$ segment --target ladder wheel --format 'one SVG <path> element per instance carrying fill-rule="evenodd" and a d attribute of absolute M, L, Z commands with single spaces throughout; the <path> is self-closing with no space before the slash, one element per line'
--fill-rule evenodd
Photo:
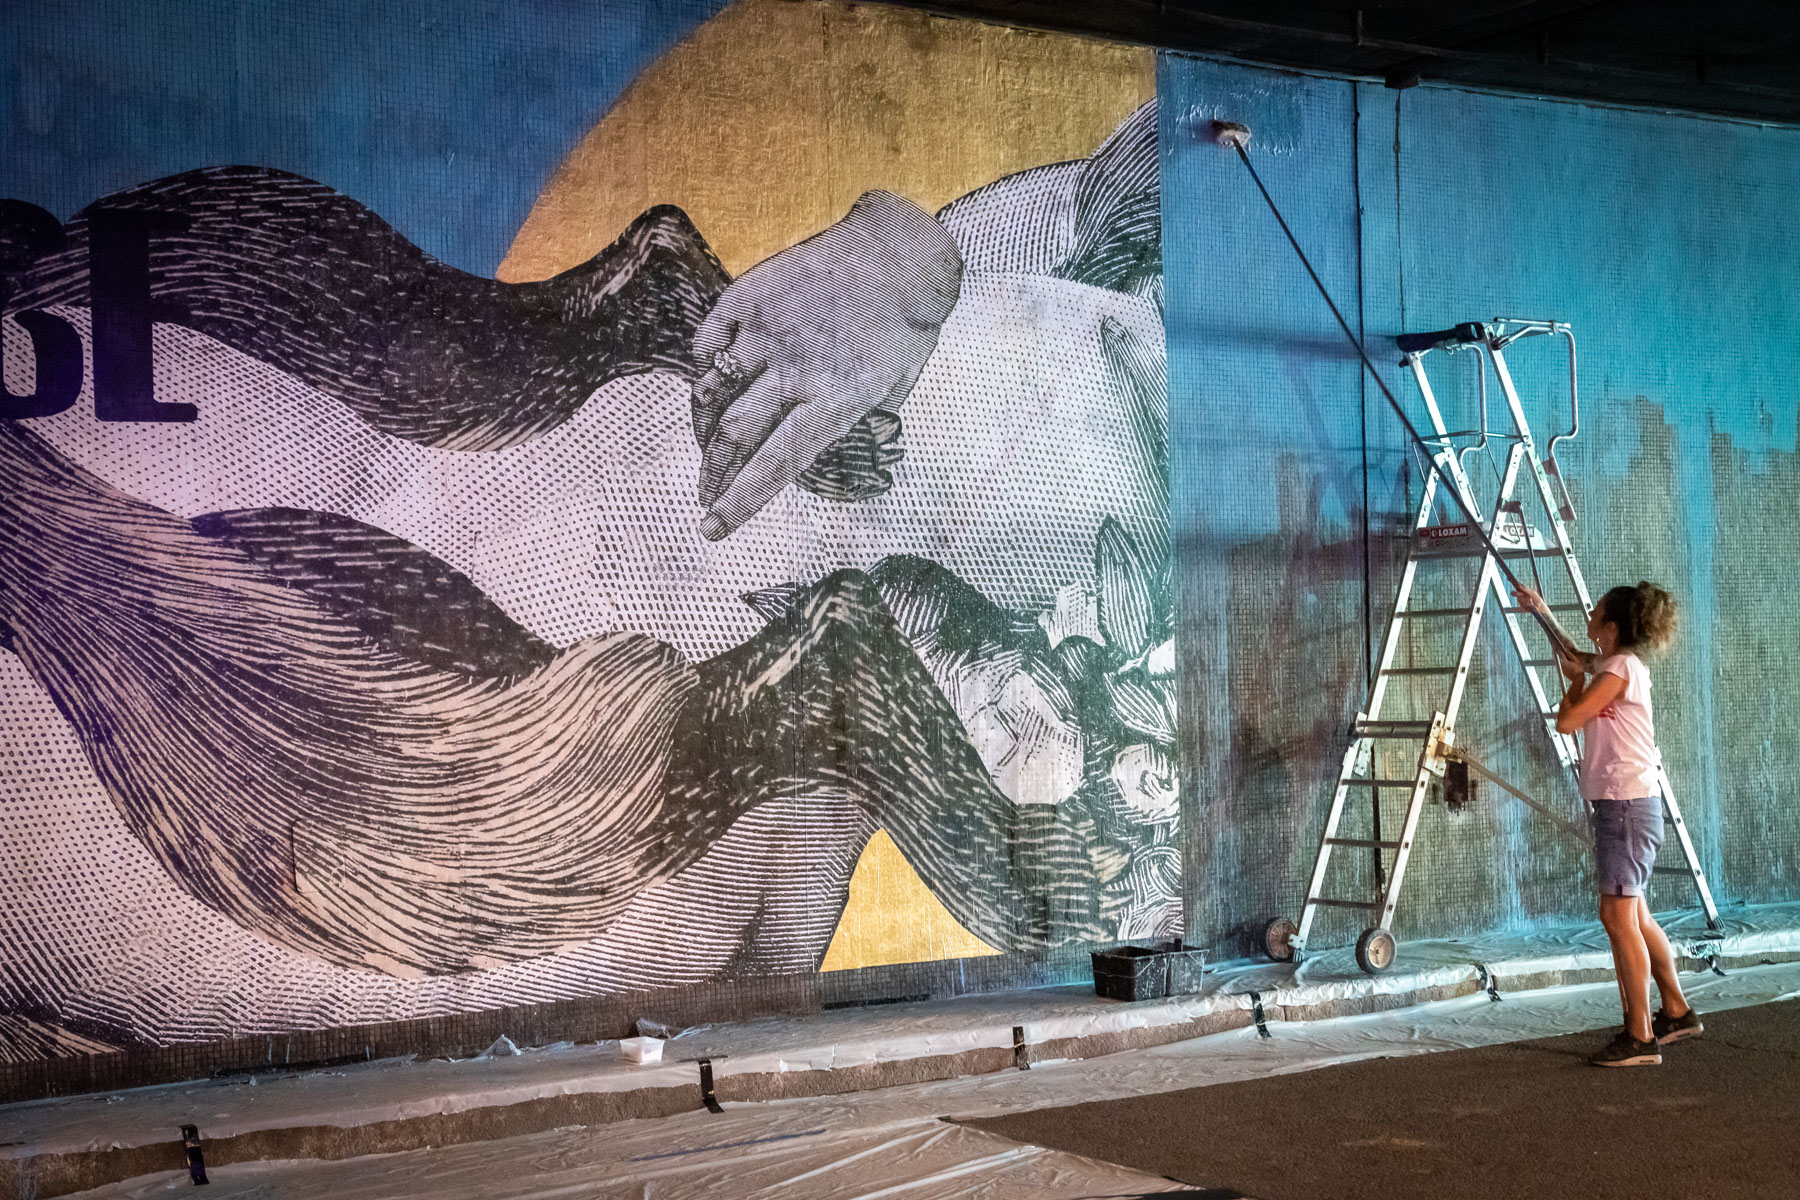
<path fill-rule="evenodd" d="M 1385 929 L 1373 928 L 1363 931 L 1356 944 L 1355 955 L 1358 966 L 1367 974 L 1376 975 L 1385 972 L 1394 962 L 1396 955 L 1396 943 L 1392 934 Z"/>
<path fill-rule="evenodd" d="M 1292 939 L 1298 932 L 1296 924 L 1288 918 L 1280 917 L 1269 922 L 1263 932 L 1262 943 L 1267 956 L 1272 960 L 1278 962 L 1292 961 L 1294 957 Z"/>

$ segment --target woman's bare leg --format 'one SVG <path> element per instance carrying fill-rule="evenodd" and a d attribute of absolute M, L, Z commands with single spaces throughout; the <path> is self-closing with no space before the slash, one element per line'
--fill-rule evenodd
<path fill-rule="evenodd" d="M 1650 973 L 1649 951 L 1637 917 L 1638 897 L 1602 895 L 1600 899 L 1600 916 L 1610 940 L 1624 1008 L 1625 1030 L 1633 1037 L 1646 1042 L 1652 1037 L 1648 992 Z"/>
<path fill-rule="evenodd" d="M 1671 946 L 1664 932 L 1651 914 L 1644 898 L 1640 896 L 1637 900 L 1637 923 L 1648 952 L 1649 968 L 1660 994 L 1663 1013 L 1669 1017 L 1680 1018 L 1690 1010 L 1679 983 Z"/>

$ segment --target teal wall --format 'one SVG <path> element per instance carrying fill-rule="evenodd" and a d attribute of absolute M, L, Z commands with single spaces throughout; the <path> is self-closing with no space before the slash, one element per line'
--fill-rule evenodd
<path fill-rule="evenodd" d="M 1392 335 L 1510 314 L 1570 321 L 1580 339 L 1583 434 L 1563 455 L 1581 515 L 1573 533 L 1591 588 L 1656 579 L 1682 604 L 1683 633 L 1654 669 L 1659 736 L 1720 901 L 1767 901 L 1797 894 L 1800 686 L 1788 664 L 1796 637 L 1800 318 L 1788 301 L 1800 279 L 1794 198 L 1800 194 L 1800 131 L 1428 87 L 1404 91 L 1165 55 L 1160 66 L 1175 538 L 1178 546 L 1186 787 L 1196 829 L 1189 860 L 1193 940 L 1222 943 L 1298 905 L 1351 717 L 1360 706 L 1406 545 L 1398 534 L 1417 500 L 1396 422 L 1359 367 L 1235 155 L 1207 139 L 1215 116 L 1250 124 L 1253 160 L 1327 283 L 1400 397 L 1424 420 L 1416 390 L 1397 368 Z M 1524 808 L 1486 788 L 1473 811 L 1428 810 L 1399 918 L 1402 936 L 1525 925 L 1590 911 L 1591 880 L 1580 852 Z M 1491 629 L 1460 724 L 1463 739 L 1536 793 L 1575 803 L 1531 714 L 1521 672 Z M 1563 353 L 1546 340 L 1518 344 L 1509 356 L 1536 430 L 1566 421 Z M 1472 363 L 1432 362 L 1451 428 L 1474 424 Z M 1661 884 L 1651 899 L 1659 908 L 1691 904 L 1685 884 Z M 1348 940 L 1359 921 L 1327 925 L 1327 941 Z"/>

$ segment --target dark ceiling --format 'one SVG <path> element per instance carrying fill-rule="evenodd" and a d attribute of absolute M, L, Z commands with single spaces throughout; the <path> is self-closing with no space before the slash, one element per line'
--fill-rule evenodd
<path fill-rule="evenodd" d="M 891 0 L 935 12 L 1374 79 L 1399 87 L 1419 81 L 1442 81 L 1528 93 L 1800 124 L 1800 0 L 1468 0 L 1454 4 L 1373 0 L 1364 8 L 1289 0 Z"/>

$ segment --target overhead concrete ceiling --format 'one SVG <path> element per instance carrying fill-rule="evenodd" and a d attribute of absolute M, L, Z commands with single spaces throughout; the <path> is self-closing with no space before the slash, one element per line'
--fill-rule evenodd
<path fill-rule="evenodd" d="M 1651 108 L 1677 110 L 1800 125 L 1800 0 L 1462 0 L 1456 3 L 1372 0 L 1364 7 L 1299 0 L 889 0 L 938 13 L 1135 42 L 1180 51 L 1222 55 L 1262 63 L 1375 79 L 1396 87 L 1436 81 Z"/>

